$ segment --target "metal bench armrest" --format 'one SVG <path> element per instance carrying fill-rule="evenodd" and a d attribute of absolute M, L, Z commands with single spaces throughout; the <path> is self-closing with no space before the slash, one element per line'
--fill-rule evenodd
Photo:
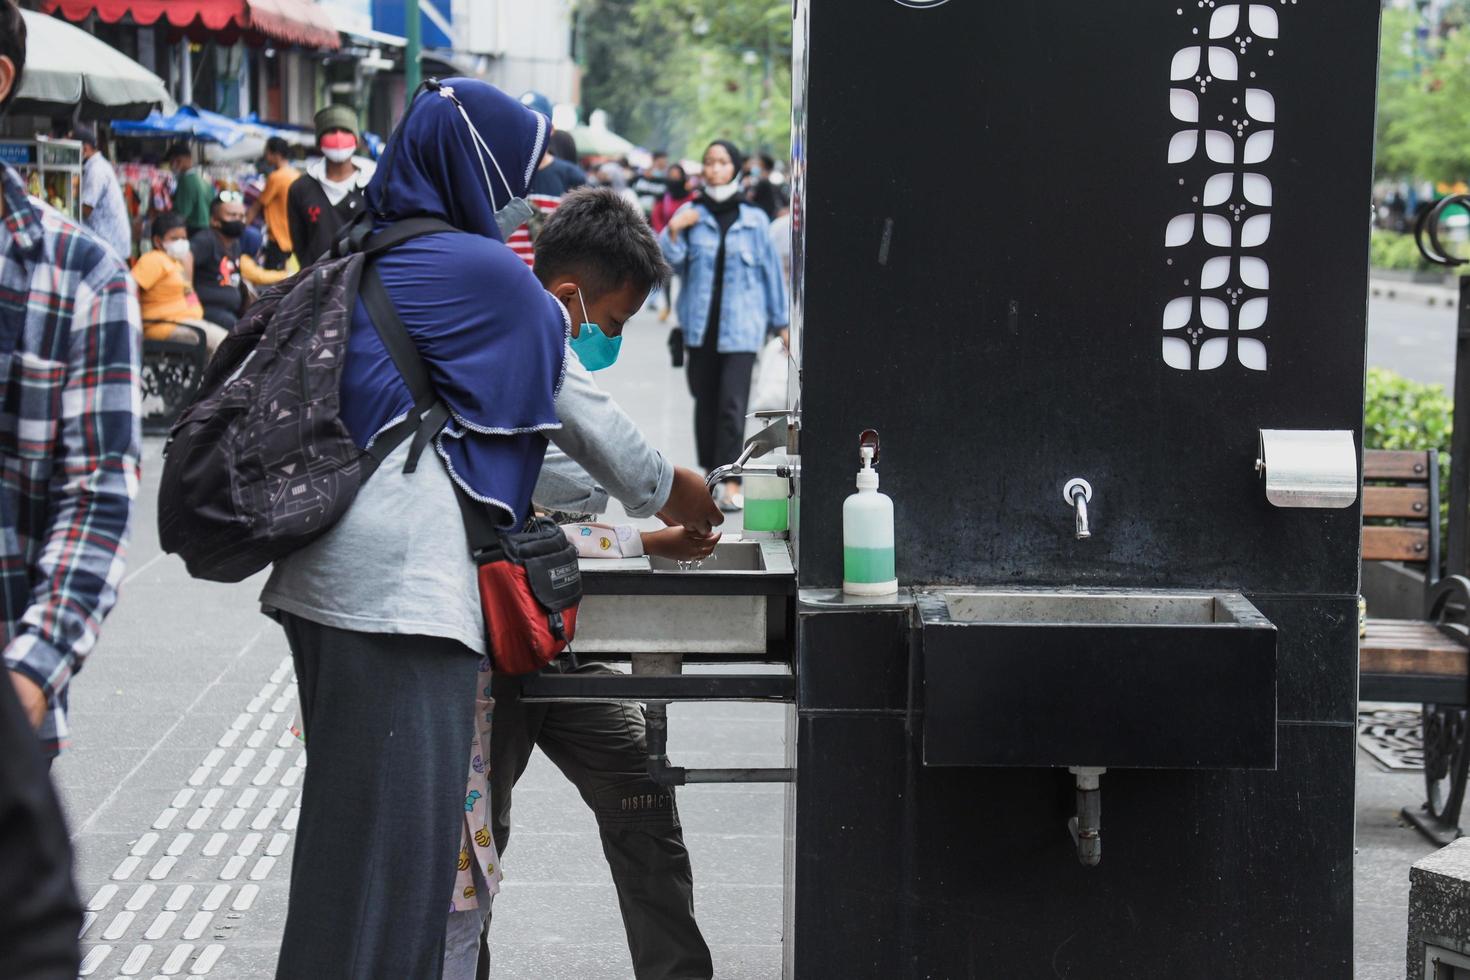
<path fill-rule="evenodd" d="M 1442 632 L 1463 643 L 1470 645 L 1470 579 L 1462 575 L 1452 575 L 1442 579 L 1429 588 L 1426 599 L 1426 620 L 1438 626 Z"/>

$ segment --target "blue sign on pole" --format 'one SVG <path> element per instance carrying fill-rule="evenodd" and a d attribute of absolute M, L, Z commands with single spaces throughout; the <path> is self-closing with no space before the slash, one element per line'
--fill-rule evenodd
<path fill-rule="evenodd" d="M 0 141 L 0 162 L 11 165 L 30 165 L 36 163 L 36 145 L 32 142 L 22 142 Z"/>
<path fill-rule="evenodd" d="M 453 36 L 453 20 L 450 0 L 419 0 L 421 31 L 421 43 L 424 48 L 456 48 Z M 372 0 L 372 12 L 373 30 L 402 37 L 406 36 L 404 0 Z"/>

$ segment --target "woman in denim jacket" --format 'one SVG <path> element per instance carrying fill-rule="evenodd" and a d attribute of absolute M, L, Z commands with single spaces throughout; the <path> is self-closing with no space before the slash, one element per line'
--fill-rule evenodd
<path fill-rule="evenodd" d="M 742 449 L 751 377 L 757 353 L 772 333 L 787 337 L 788 305 L 783 269 L 768 237 L 769 220 L 760 209 L 744 201 L 736 177 L 744 160 L 735 145 L 721 139 L 711 144 L 703 157 L 704 190 L 676 213 L 660 235 L 660 244 L 675 272 L 685 283 L 677 305 L 687 351 L 688 384 L 695 400 L 695 433 L 699 465 L 707 471 L 735 460 Z M 734 512 L 744 507 L 738 481 L 728 481 L 721 489 L 721 509 Z"/>

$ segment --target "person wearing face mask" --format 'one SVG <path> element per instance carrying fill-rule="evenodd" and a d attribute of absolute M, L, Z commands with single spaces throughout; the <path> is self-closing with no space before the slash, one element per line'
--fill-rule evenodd
<path fill-rule="evenodd" d="M 356 156 L 358 143 L 358 124 L 356 114 L 350 106 L 335 104 L 318 111 L 315 118 L 317 142 L 322 158 L 309 162 L 304 175 L 290 184 L 287 193 L 287 209 L 290 241 L 300 267 L 305 268 L 329 251 L 342 227 L 355 219 L 364 209 L 364 191 L 376 170 L 370 160 Z"/>
<path fill-rule="evenodd" d="M 293 251 L 288 210 L 289 189 L 300 176 L 300 172 L 290 165 L 290 146 L 282 137 L 272 136 L 267 140 L 264 157 L 269 171 L 261 194 L 248 210 L 245 224 L 252 225 L 257 217 L 264 215 L 267 232 L 267 238 L 262 255 L 262 265 L 269 270 L 284 270 Z"/>
<path fill-rule="evenodd" d="M 664 178 L 665 190 L 662 196 L 654 206 L 650 218 L 652 229 L 656 234 L 663 230 L 676 212 L 695 197 L 695 192 L 689 189 L 689 181 L 682 165 L 676 163 L 668 167 Z M 659 315 L 660 322 L 667 322 L 674 308 L 675 283 L 672 278 L 666 288 L 661 290 L 662 306 Z M 675 331 L 670 336 L 670 342 L 683 344 Z"/>
<path fill-rule="evenodd" d="M 226 329 L 204 319 L 204 309 L 192 285 L 194 266 L 192 250 L 183 218 L 174 212 L 162 212 L 154 220 L 151 227 L 153 249 L 138 259 L 131 272 L 137 285 L 145 340 L 195 340 L 197 336 L 188 326 L 203 331 L 210 355 L 229 334 Z"/>
<path fill-rule="evenodd" d="M 785 278 L 769 237 L 769 220 L 762 210 L 744 201 L 737 175 L 743 159 L 738 149 L 727 141 L 717 140 L 708 147 L 703 160 L 705 187 L 695 200 L 677 211 L 659 236 L 667 260 L 685 283 L 676 305 L 687 349 L 687 379 L 695 401 L 695 433 L 699 465 L 707 471 L 736 460 L 742 449 L 752 372 L 756 356 L 770 334 L 786 338 L 789 318 Z M 727 512 L 744 509 L 738 479 L 723 484 L 720 504 Z"/>
<path fill-rule="evenodd" d="M 210 227 L 192 234 L 190 241 L 192 256 L 194 289 L 203 307 L 205 319 L 228 330 L 234 326 L 244 308 L 247 296 L 241 273 L 241 251 L 240 238 L 244 230 L 245 209 L 242 195 L 237 191 L 226 190 L 219 193 L 210 206 Z"/>
<path fill-rule="evenodd" d="M 550 129 L 546 119 L 481 80 L 426 81 L 390 138 L 365 199 L 379 230 L 412 217 L 435 217 L 453 228 L 408 239 L 372 260 L 371 271 L 421 357 L 432 386 L 448 416 L 415 466 L 405 471 L 413 443 L 407 441 L 388 454 L 336 524 L 310 544 L 277 561 L 260 597 L 262 608 L 283 626 L 296 664 L 304 738 L 310 747 L 277 980 L 472 977 L 481 930 L 501 875 L 488 827 L 489 775 L 471 756 L 488 757 L 488 720 L 475 704 L 489 663 L 483 609 L 460 506 L 464 497 L 500 527 L 518 527 L 526 520 L 550 439 L 604 486 L 630 495 L 615 447 L 599 441 L 587 418 L 558 408 L 569 365 L 570 312 L 504 243 L 531 213 L 524 198 Z M 413 411 L 414 400 L 360 298 L 353 309 L 340 383 L 340 421 L 364 450 Z M 671 468 L 638 502 L 637 516 L 659 514 L 705 537 L 720 520 L 697 473 Z M 349 807 L 354 833 L 342 834 L 343 805 Z"/>
<path fill-rule="evenodd" d="M 644 718 L 640 706 L 610 702 L 528 704 L 520 701 L 521 678 L 495 674 L 491 682 L 495 705 L 491 741 L 491 824 L 498 853 L 503 853 L 511 837 L 513 788 L 537 747 L 572 781 L 597 818 L 605 856 L 616 889 L 636 980 L 694 980 L 713 976 L 711 954 L 695 918 L 693 875 L 672 792 L 649 778 Z M 617 481 L 600 486 L 572 460 L 574 445 L 549 451 L 533 496 L 536 507 L 560 513 L 602 514 L 616 496 L 631 513 L 646 513 L 651 501 L 699 478 L 691 471 L 675 468 L 649 444 L 632 420 L 597 384 L 594 376 L 617 361 L 626 322 L 643 306 L 651 290 L 666 280 L 670 271 L 640 210 L 608 188 L 583 188 L 567 195 L 537 240 L 536 278 L 568 309 L 572 325 L 571 356 L 556 406 L 562 419 L 575 417 L 616 465 Z M 677 560 L 707 558 L 720 538 L 672 527 L 629 537 L 640 552 Z M 606 664 L 557 662 L 544 669 L 546 673 L 609 674 Z M 706 508 L 711 504 L 701 486 L 694 489 Z M 645 801 L 634 811 L 628 802 Z"/>

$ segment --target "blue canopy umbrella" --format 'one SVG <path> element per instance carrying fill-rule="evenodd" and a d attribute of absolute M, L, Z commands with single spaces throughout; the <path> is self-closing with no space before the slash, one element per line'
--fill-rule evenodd
<path fill-rule="evenodd" d="M 156 110 L 140 121 L 117 121 L 111 127 L 114 134 L 127 137 L 160 137 L 165 138 L 186 137 L 219 144 L 225 147 L 232 146 L 246 137 L 246 130 L 241 124 L 222 115 L 190 106 L 185 106 L 166 116 Z"/>

